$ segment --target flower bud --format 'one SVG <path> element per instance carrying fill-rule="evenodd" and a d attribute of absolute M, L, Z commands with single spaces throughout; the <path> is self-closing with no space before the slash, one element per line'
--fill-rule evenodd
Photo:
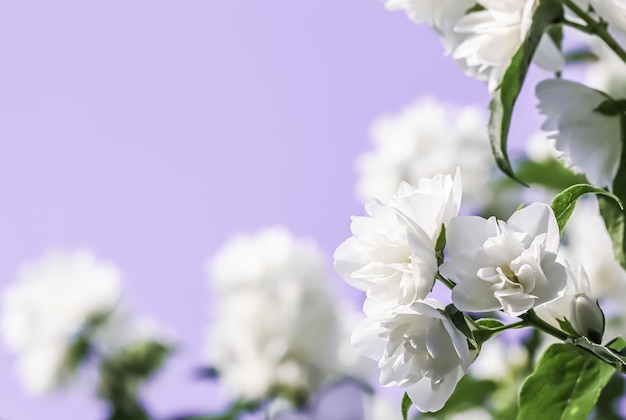
<path fill-rule="evenodd" d="M 604 315 L 597 302 L 584 293 L 580 293 L 575 295 L 570 305 L 570 323 L 575 332 L 580 335 L 588 338 L 595 343 L 601 343 L 602 336 L 604 331 L 605 323 Z"/>

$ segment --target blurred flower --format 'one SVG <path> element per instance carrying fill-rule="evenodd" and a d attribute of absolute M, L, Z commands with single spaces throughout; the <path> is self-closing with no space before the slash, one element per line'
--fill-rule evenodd
<path fill-rule="evenodd" d="M 485 219 L 475 216 L 458 217 L 451 220 L 446 231 L 449 258 L 440 268 L 441 273 L 456 284 L 452 292 L 452 300 L 461 311 L 482 312 L 502 309 L 506 313 L 512 316 L 519 316 L 530 309 L 551 301 L 562 295 L 566 284 L 566 276 L 563 266 L 555 261 L 560 241 L 559 231 L 555 217 L 550 206 L 542 203 L 534 203 L 529 206 L 515 212 L 506 223 L 493 218 Z"/>
<path fill-rule="evenodd" d="M 378 394 L 372 394 L 370 395 L 364 395 L 364 420 L 401 420 L 402 416 L 397 404 L 392 404 L 391 401 Z"/>
<path fill-rule="evenodd" d="M 298 394 L 295 398 L 306 397 L 336 368 L 337 324 L 336 309 L 327 282 L 323 257 L 311 241 L 294 238 L 286 229 L 275 227 L 260 231 L 255 235 L 237 235 L 227 242 L 209 264 L 209 275 L 218 294 L 216 319 L 207 341 L 208 360 L 217 370 L 221 378 L 235 398 L 255 402 L 276 393 Z"/>
<path fill-rule="evenodd" d="M 540 102 L 538 106 L 542 114 L 546 115 L 546 122 L 541 126 L 543 130 L 550 132 L 550 137 L 556 139 L 556 148 L 564 153 L 579 168 L 584 172 L 591 183 L 603 187 L 611 187 L 619 166 L 621 153 L 621 128 L 619 115 L 605 115 L 594 110 L 609 98 L 600 92 L 578 83 L 560 79 L 551 79 L 539 83 L 536 88 L 536 93 Z"/>
<path fill-rule="evenodd" d="M 390 312 L 366 319 L 353 334 L 353 342 L 359 351 L 366 356 L 378 361 L 378 365 L 381 370 L 380 383 L 384 386 L 396 386 L 404 388 L 417 408 L 424 412 L 437 411 L 443 407 L 453 392 L 459 380 L 464 376 L 473 360 L 467 341 L 464 335 L 454 327 L 443 311 L 444 306 L 432 298 L 406 306 L 399 306 Z"/>
<path fill-rule="evenodd" d="M 448 420 L 492 420 L 493 416 L 486 410 L 481 408 L 475 408 L 456 413 L 446 418 Z"/>
<path fill-rule="evenodd" d="M 33 394 L 39 394 L 55 390 L 69 382 L 74 375 L 87 344 L 82 342 L 80 336 L 84 329 L 100 323 L 114 310 L 121 297 L 120 271 L 111 263 L 100 261 L 90 252 L 84 250 L 73 252 L 56 250 L 46 253 L 41 260 L 26 263 L 19 269 L 17 281 L 4 290 L 1 323 L 3 339 L 12 350 L 18 353 L 17 371 L 26 389 Z"/>
<path fill-rule="evenodd" d="M 531 26 L 533 14 L 537 4 L 537 0 L 478 0 L 477 3 L 484 7 L 484 10 L 473 12 L 461 18 L 454 27 L 455 31 L 467 36 L 455 49 L 453 55 L 457 59 L 465 59 L 468 67 L 464 70 L 474 72 L 473 68 L 478 67 L 483 68 L 487 75 L 489 89 L 492 93 L 498 86 L 513 56 L 524 40 Z M 555 71 L 561 68 L 563 64 L 562 55 L 552 40 L 544 35 L 540 42 L 534 57 L 535 63 L 546 70 Z"/>
<path fill-rule="evenodd" d="M 483 204 L 489 197 L 488 183 L 494 169 L 494 165 L 486 129 L 486 116 L 483 110 L 473 106 L 455 107 L 430 98 L 423 98 L 406 107 L 399 114 L 384 116 L 375 121 L 371 129 L 371 137 L 374 149 L 358 157 L 356 167 L 360 176 L 356 188 L 357 196 L 364 202 L 374 198 L 386 203 L 394 196 L 402 180 L 416 186 L 421 178 L 433 176 L 438 173 L 453 173 L 459 166 L 463 174 L 464 203 L 478 206 Z"/>
<path fill-rule="evenodd" d="M 528 355 L 525 347 L 515 343 L 504 343 L 502 339 L 496 338 L 485 342 L 481 347 L 480 353 L 470 369 L 470 373 L 473 377 L 484 380 L 503 381 L 515 375 L 515 371 L 524 367 L 528 359 Z"/>
<path fill-rule="evenodd" d="M 605 43 L 595 36 L 590 36 L 588 39 L 591 50 L 598 59 L 591 62 L 587 65 L 585 84 L 592 88 L 602 91 L 615 98 L 626 98 L 626 64 Z M 618 31 L 612 31 L 611 33 L 618 43 L 624 48 L 626 48 L 626 32 Z M 626 24 L 626 17 L 623 22 Z"/>
<path fill-rule="evenodd" d="M 454 178 L 437 174 L 432 179 L 422 178 L 417 188 L 405 183 L 401 184 L 396 194 L 387 205 L 374 200 L 366 205 L 367 216 L 353 218 L 351 226 L 352 236 L 341 244 L 335 252 L 335 269 L 351 286 L 367 292 L 367 299 L 364 306 L 365 313 L 371 314 L 390 309 L 399 304 L 407 305 L 425 297 L 433 287 L 438 266 L 435 250 L 435 246 L 443 225 L 459 213 L 461 198 L 461 187 L 460 170 Z"/>

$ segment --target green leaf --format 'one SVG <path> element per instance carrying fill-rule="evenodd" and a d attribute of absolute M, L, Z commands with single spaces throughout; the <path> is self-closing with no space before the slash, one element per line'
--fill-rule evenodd
<path fill-rule="evenodd" d="M 504 75 L 500 86 L 494 93 L 490 106 L 490 116 L 488 128 L 492 151 L 498 167 L 508 176 L 522 183 L 515 175 L 511 165 L 507 150 L 508 137 L 514 106 L 524 83 L 529 67 L 540 40 L 551 24 L 563 19 L 563 7 L 558 0 L 541 0 L 534 13 L 531 26 L 525 39 L 513 57 Z"/>
<path fill-rule="evenodd" d="M 552 190 L 561 191 L 573 185 L 587 183 L 586 177 L 581 174 L 576 174 L 556 159 L 547 159 L 540 162 L 525 160 L 519 163 L 517 171 L 517 176 L 525 182 L 529 184 L 536 184 Z"/>
<path fill-rule="evenodd" d="M 564 54 L 565 62 L 569 64 L 578 63 L 594 62 L 598 60 L 598 56 L 588 49 L 580 49 L 576 50 L 570 51 Z"/>
<path fill-rule="evenodd" d="M 587 337 L 582 337 L 571 340 L 567 340 L 576 346 L 580 347 L 593 354 L 598 358 L 611 366 L 615 369 L 622 372 L 626 372 L 626 358 L 617 352 L 621 350 L 616 350 L 615 344 L 611 344 L 607 347 L 602 345 L 591 342 Z"/>
<path fill-rule="evenodd" d="M 454 326 L 474 345 L 474 338 L 472 332 L 469 327 L 466 319 L 464 313 L 458 310 L 453 304 L 450 304 L 445 307 L 445 313 L 448 317 Z"/>
<path fill-rule="evenodd" d="M 408 412 L 410 408 L 412 405 L 412 401 L 411 399 L 405 391 L 401 405 L 402 414 L 403 420 L 407 420 L 408 416 Z"/>
<path fill-rule="evenodd" d="M 623 376 L 619 373 L 615 372 L 608 383 L 603 389 L 596 405 L 596 411 L 594 419 L 599 420 L 622 420 L 623 418 L 619 413 L 618 405 L 626 389 Z"/>
<path fill-rule="evenodd" d="M 568 188 L 555 197 L 552 202 L 552 209 L 555 215 L 561 233 L 574 210 L 576 202 L 580 197 L 586 194 L 592 194 L 603 195 L 611 198 L 616 201 L 621 209 L 623 206 L 621 200 L 615 195 L 603 189 L 587 184 L 578 184 Z"/>
<path fill-rule="evenodd" d="M 624 114 L 626 111 L 626 99 L 622 99 L 616 100 L 611 98 L 607 98 L 594 109 L 594 111 L 608 116 L 614 116 Z"/>
<path fill-rule="evenodd" d="M 553 344 L 542 356 L 534 372 L 525 380 L 520 393 L 520 409 L 517 420 L 538 419 L 551 419 L 586 420 L 592 410 L 602 390 L 612 376 L 614 369 L 592 356 L 569 344 Z"/>
<path fill-rule="evenodd" d="M 475 325 L 479 328 L 473 332 L 474 337 L 479 347 L 493 336 L 501 332 L 502 332 L 502 328 L 505 324 L 500 321 L 496 319 L 490 318 L 483 318 L 475 321 Z"/>
<path fill-rule="evenodd" d="M 439 265 L 443 264 L 444 260 L 444 249 L 446 245 L 446 232 L 445 225 L 442 224 L 441 231 L 436 243 L 435 250 L 438 265 Z"/>
<path fill-rule="evenodd" d="M 613 243 L 613 248 L 616 260 L 620 263 L 622 267 L 626 268 L 626 227 L 625 216 L 623 208 L 619 208 L 615 204 L 606 199 L 600 201 L 600 212 L 603 218 L 608 231 Z M 620 161 L 620 165 L 613 183 L 613 191 L 621 200 L 626 201 L 626 117 L 622 116 L 621 120 L 622 140 L 622 147 Z"/>

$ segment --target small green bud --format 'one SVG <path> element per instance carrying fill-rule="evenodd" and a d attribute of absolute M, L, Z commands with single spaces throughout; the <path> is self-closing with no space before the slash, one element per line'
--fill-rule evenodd
<path fill-rule="evenodd" d="M 587 338 L 596 343 L 600 344 L 603 336 L 605 325 L 605 320 L 604 315 L 597 301 L 594 300 L 584 293 L 580 293 L 575 295 L 570 305 L 570 317 L 569 322 L 576 333 Z"/>

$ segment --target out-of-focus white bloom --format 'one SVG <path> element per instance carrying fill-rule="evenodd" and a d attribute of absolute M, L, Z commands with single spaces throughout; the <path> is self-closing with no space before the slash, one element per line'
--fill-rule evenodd
<path fill-rule="evenodd" d="M 626 98 L 626 64 L 602 41 L 597 36 L 588 37 L 590 48 L 598 59 L 588 64 L 586 70 L 585 84 L 606 93 L 614 98 Z M 618 43 L 624 48 L 626 48 L 626 32 L 618 31 L 612 31 L 611 33 Z M 623 23 L 626 24 L 626 18 Z"/>
<path fill-rule="evenodd" d="M 457 284 L 452 293 L 452 301 L 461 311 L 482 312 L 502 309 L 506 313 L 512 316 L 519 316 L 530 309 L 551 301 L 562 295 L 566 285 L 566 276 L 563 266 L 555 261 L 559 246 L 559 229 L 554 215 L 549 205 L 541 203 L 534 203 L 529 206 L 515 212 L 506 223 L 493 218 L 485 219 L 475 216 L 462 216 L 451 220 L 446 231 L 449 259 L 439 268 L 442 274 Z"/>
<path fill-rule="evenodd" d="M 451 45 L 455 36 L 453 28 L 456 23 L 475 4 L 475 0 L 384 0 L 388 10 L 405 10 L 409 18 L 414 22 L 419 24 L 424 23 L 428 23 L 438 34 L 441 38 L 444 45 L 448 47 Z"/>
<path fill-rule="evenodd" d="M 364 416 L 364 420 L 401 420 L 402 416 L 397 404 L 391 404 L 393 403 L 380 395 L 372 394 L 363 396 Z"/>
<path fill-rule="evenodd" d="M 542 132 L 535 132 L 529 139 L 526 144 L 526 154 L 531 161 L 541 163 L 553 159 L 561 159 L 564 154 L 555 148 L 555 140 L 546 136 L 546 133 Z"/>
<path fill-rule="evenodd" d="M 582 265 L 589 279 L 589 295 L 595 299 L 612 298 L 620 299 L 626 296 L 626 272 L 615 258 L 611 239 L 599 211 L 597 199 L 591 196 L 583 200 L 579 200 L 573 213 L 565 227 L 564 234 L 567 239 L 566 244 L 561 247 L 561 253 L 564 259 Z"/>
<path fill-rule="evenodd" d="M 366 292 L 367 298 L 364 309 L 369 315 L 390 309 L 399 304 L 407 305 L 425 297 L 433 287 L 438 267 L 435 251 L 435 247 L 442 225 L 458 214 L 461 198 L 461 187 L 460 170 L 454 178 L 437 174 L 432 179 L 422 178 L 417 188 L 405 183 L 401 184 L 397 193 L 387 206 L 375 200 L 366 205 L 367 216 L 353 218 L 351 226 L 352 236 L 340 245 L 335 252 L 335 269 L 350 285 Z"/>
<path fill-rule="evenodd" d="M 358 327 L 353 336 L 353 342 L 359 351 L 366 356 L 378 361 L 378 365 L 381 370 L 380 383 L 384 386 L 396 386 L 404 388 L 417 408 L 424 412 L 436 411 L 442 408 L 453 392 L 459 380 L 464 376 L 473 360 L 466 338 L 452 324 L 443 312 L 444 306 L 433 298 L 416 302 L 409 306 L 400 306 L 388 313 L 368 318 Z"/>
<path fill-rule="evenodd" d="M 572 301 L 569 321 L 575 332 L 582 336 L 589 337 L 593 342 L 601 343 L 605 327 L 605 321 L 604 316 L 598 302 L 592 299 L 587 294 L 581 293 L 574 296 Z"/>
<path fill-rule="evenodd" d="M 121 297 L 120 271 L 110 263 L 100 261 L 89 251 L 68 252 L 64 251 L 53 251 L 45 254 L 41 260 L 24 264 L 19 270 L 17 281 L 4 290 L 1 324 L 3 339 L 12 350 L 18 353 L 17 370 L 28 392 L 39 394 L 54 390 L 65 384 L 74 374 L 68 370 L 66 354 L 75 337 L 88 323 L 96 318 L 106 316 L 115 308 Z"/>
<path fill-rule="evenodd" d="M 513 56 L 524 40 L 530 28 L 534 11 L 538 3 L 537 0 L 478 0 L 477 3 L 484 7 L 484 10 L 471 13 L 461 18 L 455 26 L 454 31 L 465 34 L 466 39 L 457 46 L 452 55 L 457 59 L 464 59 L 470 72 L 475 72 L 474 68 L 481 68 L 487 73 L 489 90 L 493 92 L 498 86 Z M 535 63 L 546 70 L 555 71 L 561 68 L 563 64 L 563 58 L 553 41 L 544 35 L 538 47 L 534 57 Z"/>
<path fill-rule="evenodd" d="M 581 6 L 588 5 L 592 6 L 596 14 L 609 24 L 609 28 L 623 30 L 621 31 L 626 31 L 626 1 L 622 0 L 578 0 L 577 3 Z"/>
<path fill-rule="evenodd" d="M 537 85 L 536 93 L 540 102 L 538 106 L 540 110 L 547 117 L 542 129 L 551 133 L 550 137 L 556 139 L 556 148 L 567 155 L 576 166 L 582 170 L 592 184 L 604 187 L 611 187 L 619 166 L 621 151 L 621 136 L 620 115 L 610 116 L 594 111 L 599 105 L 608 99 L 604 94 L 579 83 L 558 79 L 544 80 Z"/>
<path fill-rule="evenodd" d="M 107 358 L 114 358 L 120 353 L 137 345 L 152 343 L 159 343 L 170 347 L 174 340 L 174 333 L 161 325 L 154 319 L 144 316 L 137 316 L 131 313 L 123 306 L 116 308 L 101 327 L 96 330 L 93 335 L 93 345 L 97 347 L 99 354 Z"/>
<path fill-rule="evenodd" d="M 216 323 L 211 328 L 207 343 L 208 361 L 214 365 L 233 396 L 247 400 L 257 400 L 267 396 L 277 387 L 286 387 L 308 393 L 332 370 L 336 368 L 335 351 L 337 340 L 336 310 L 328 285 L 322 255 L 311 241 L 295 239 L 286 229 L 276 227 L 264 230 L 255 235 L 239 235 L 230 240 L 217 254 L 209 266 L 209 274 L 218 293 Z"/>
<path fill-rule="evenodd" d="M 356 167 L 360 176 L 356 188 L 357 196 L 364 202 L 374 198 L 386 203 L 391 199 L 402 180 L 416 186 L 421 178 L 433 176 L 437 173 L 453 173 L 459 166 L 463 174 L 463 186 L 464 202 L 474 205 L 482 205 L 489 196 L 488 183 L 494 168 L 486 127 L 486 116 L 483 110 L 473 106 L 457 107 L 442 103 L 430 98 L 423 98 L 404 108 L 400 113 L 381 117 L 373 123 L 370 134 L 374 150 L 358 157 Z"/>
<path fill-rule="evenodd" d="M 500 339 L 493 339 L 484 343 L 481 347 L 480 353 L 470 369 L 470 374 L 476 378 L 486 380 L 501 381 L 515 375 L 515 371 L 526 365 L 528 359 L 528 355 L 525 347 L 515 344 L 506 344 Z"/>
<path fill-rule="evenodd" d="M 351 342 L 351 336 L 353 332 L 363 320 L 364 316 L 362 312 L 353 309 L 344 303 L 338 307 L 340 337 L 337 349 L 337 355 L 338 371 L 341 375 L 358 380 L 364 384 L 373 385 L 376 380 L 378 372 L 377 366 L 371 359 L 364 357 L 359 353 L 355 349 Z"/>
<path fill-rule="evenodd" d="M 481 408 L 475 408 L 468 410 L 457 413 L 445 418 L 448 420 L 492 420 L 493 418 L 491 414 L 487 411 Z"/>

